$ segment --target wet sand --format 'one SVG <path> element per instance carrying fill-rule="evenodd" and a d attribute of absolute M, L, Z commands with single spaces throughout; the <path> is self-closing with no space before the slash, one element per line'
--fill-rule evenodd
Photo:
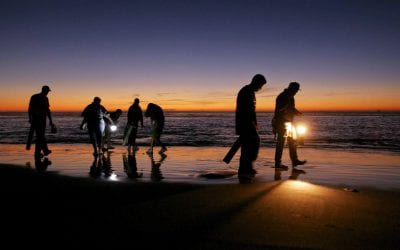
<path fill-rule="evenodd" d="M 83 166 L 70 172 L 63 170 L 56 155 L 72 151 L 53 145 L 52 163 L 46 172 L 37 172 L 33 166 L 0 164 L 3 225 L 2 244 L 9 243 L 16 248 L 21 246 L 40 247 L 103 247 L 150 248 L 168 247 L 183 249 L 376 249 L 398 249 L 400 245 L 399 234 L 400 194 L 397 182 L 388 177 L 399 174 L 393 169 L 399 161 L 397 155 L 385 154 L 323 151 L 304 149 L 298 152 L 309 159 L 308 168 L 303 167 L 307 173 L 300 175 L 296 181 L 289 173 L 282 173 L 280 179 L 275 177 L 275 172 L 270 166 L 271 154 L 264 158 L 260 155 L 256 168 L 259 172 L 253 183 L 239 184 L 236 176 L 219 179 L 208 179 L 193 175 L 175 173 L 184 166 L 199 173 L 215 168 L 227 170 L 227 165 L 210 164 L 225 148 L 170 148 L 167 157 L 160 167 L 166 177 L 160 181 L 150 180 L 151 164 L 148 155 L 143 155 L 143 177 L 139 180 L 131 180 L 125 177 L 125 172 L 118 170 L 115 179 L 88 177 L 89 166 Z M 343 183 L 350 187 L 350 181 L 337 182 L 341 176 L 354 175 L 357 182 L 351 182 L 351 189 L 344 189 Z M 317 176 L 328 179 L 331 172 L 335 181 L 331 184 L 314 183 Z M 384 174 L 375 172 L 375 178 L 369 179 L 374 172 L 368 167 L 384 169 Z M 1 151 L 1 162 L 6 161 L 11 152 Z M 26 160 L 22 154 L 15 162 Z M 374 180 L 382 185 L 375 188 Z M 119 153 L 118 149 L 110 157 L 114 157 Z M 230 166 L 234 170 L 237 159 Z M 82 176 L 76 174 L 78 170 L 82 170 Z M 68 157 L 71 161 L 76 152 L 72 154 Z M 113 166 L 118 163 L 112 158 Z M 386 177 L 388 181 L 378 180 Z M 92 157 L 88 156 L 89 165 Z M 173 157 L 179 155 L 179 160 Z M 173 169 L 174 164 L 179 167 Z"/>
<path fill-rule="evenodd" d="M 270 182 L 268 181 L 294 179 L 315 184 L 329 185 L 338 187 L 360 189 L 371 187 L 378 189 L 391 190 L 400 190 L 400 155 L 395 153 L 371 151 L 343 151 L 328 149 L 298 148 L 300 158 L 309 160 L 306 165 L 298 167 L 299 171 L 276 171 L 273 167 L 274 149 L 262 147 L 254 168 L 259 172 L 253 182 Z M 229 166 L 221 160 L 229 149 L 225 147 L 169 147 L 164 157 L 155 152 L 152 158 L 146 154 L 147 147 L 141 147 L 135 155 L 137 173 L 142 174 L 142 178 L 130 179 L 127 175 L 126 165 L 127 161 L 126 148 L 121 146 L 117 146 L 110 154 L 105 154 L 105 161 L 100 163 L 107 162 L 110 174 L 103 174 L 97 178 L 101 180 L 123 182 L 127 181 L 146 182 L 163 182 L 201 184 L 234 184 L 238 183 L 236 172 L 238 167 L 240 152 L 235 156 Z M 52 164 L 46 170 L 63 175 L 77 177 L 89 177 L 89 172 L 96 160 L 92 155 L 92 147 L 87 144 L 51 144 L 52 154 L 48 157 Z M 35 168 L 35 162 L 33 158 L 33 151 L 26 151 L 23 145 L 14 145 L 0 144 L 0 163 L 23 165 L 29 168 Z M 283 156 L 283 163 L 290 165 L 287 147 Z M 224 174 L 220 177 L 209 175 L 216 172 Z"/>

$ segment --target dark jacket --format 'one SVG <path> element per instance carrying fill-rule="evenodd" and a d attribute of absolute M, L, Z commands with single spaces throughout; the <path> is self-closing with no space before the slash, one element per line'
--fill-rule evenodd
<path fill-rule="evenodd" d="M 143 115 L 141 107 L 138 105 L 134 104 L 132 105 L 131 105 L 128 111 L 128 124 L 135 126 L 138 126 L 139 121 L 142 125 L 143 123 Z"/>
<path fill-rule="evenodd" d="M 97 126 L 104 117 L 104 116 L 108 114 L 107 110 L 101 105 L 96 103 L 91 103 L 85 108 L 81 115 L 83 117 L 84 117 L 88 125 L 88 128 L 90 128 L 94 126 Z"/>
<path fill-rule="evenodd" d="M 237 97 L 236 114 L 235 121 L 236 119 L 236 134 L 239 135 L 246 134 L 250 134 L 257 131 L 256 125 L 257 127 L 256 110 L 256 101 L 255 92 L 250 85 L 245 85 L 239 92 Z"/>
<path fill-rule="evenodd" d="M 286 89 L 276 97 L 276 102 L 274 116 L 274 118 L 277 123 L 292 122 L 294 118 L 294 116 L 300 113 L 295 107 L 295 103 L 294 96 L 290 95 L 288 89 Z"/>
<path fill-rule="evenodd" d="M 50 107 L 48 98 L 44 94 L 40 93 L 33 95 L 30 100 L 28 111 L 30 120 L 46 120 L 46 117 L 49 116 L 50 111 L 49 107 Z"/>
<path fill-rule="evenodd" d="M 151 103 L 149 103 L 146 110 L 145 115 L 146 117 L 150 117 L 151 119 L 156 121 L 160 124 L 164 124 L 165 119 L 163 111 L 161 107 L 155 104 Z"/>

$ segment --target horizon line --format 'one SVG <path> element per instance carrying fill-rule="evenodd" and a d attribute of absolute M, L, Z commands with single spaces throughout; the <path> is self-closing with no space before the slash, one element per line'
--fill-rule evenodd
<path fill-rule="evenodd" d="M 400 109 L 375 109 L 365 110 L 367 109 L 359 110 L 356 109 L 352 110 L 339 109 L 335 110 L 334 109 L 330 110 L 305 110 L 301 112 L 303 113 L 322 112 L 328 113 L 339 112 L 347 113 L 356 112 L 375 113 L 386 112 L 390 113 L 393 112 L 400 112 Z M 187 112 L 210 113 L 225 113 L 223 112 L 230 113 L 235 112 L 235 109 L 226 109 L 214 110 L 192 109 L 188 110 L 168 109 L 164 109 L 164 112 Z M 51 110 L 52 113 L 77 113 L 82 112 L 81 110 Z M 29 111 L 17 110 L 0 110 L 0 113 L 26 113 Z M 261 109 L 263 110 L 259 110 L 255 111 L 258 112 L 273 113 L 274 111 L 275 110 L 267 109 Z M 126 110 L 122 109 L 123 112 L 127 112 L 129 110 Z M 113 109 L 110 109 L 109 112 L 112 112 Z"/>

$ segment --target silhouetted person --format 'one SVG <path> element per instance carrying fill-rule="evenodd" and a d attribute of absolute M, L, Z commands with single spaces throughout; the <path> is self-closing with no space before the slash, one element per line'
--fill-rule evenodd
<path fill-rule="evenodd" d="M 253 162 L 257 159 L 260 143 L 260 139 L 258 133 L 258 125 L 256 115 L 256 101 L 255 92 L 259 91 L 267 82 L 264 76 L 260 74 L 256 74 L 253 78 L 250 84 L 244 86 L 239 92 L 237 96 L 236 113 L 236 134 L 239 135 L 238 139 L 241 144 L 241 153 L 238 174 L 239 178 L 253 176 L 257 173 L 253 168 Z"/>
<path fill-rule="evenodd" d="M 102 139 L 105 127 L 105 119 L 110 119 L 107 110 L 100 104 L 102 100 L 98 97 L 95 97 L 92 103 L 87 106 L 83 111 L 81 115 L 83 118 L 80 128 L 83 129 L 86 123 L 90 138 L 94 151 L 93 155 L 96 156 L 102 153 Z"/>
<path fill-rule="evenodd" d="M 49 87 L 45 85 L 42 89 L 41 93 L 36 94 L 32 95 L 30 99 L 28 111 L 29 119 L 31 126 L 26 147 L 29 151 L 32 139 L 34 133 L 36 134 L 35 151 L 35 158 L 40 158 L 48 155 L 52 152 L 48 148 L 45 136 L 46 121 L 48 117 L 50 125 L 55 130 L 55 125 L 53 124 L 52 119 L 48 97 L 47 96 L 50 91 Z"/>
<path fill-rule="evenodd" d="M 103 141 L 104 146 L 107 145 L 107 150 L 110 149 L 114 149 L 113 145 L 112 147 L 111 144 L 111 136 L 112 132 L 115 132 L 112 130 L 112 126 L 116 126 L 118 122 L 118 120 L 122 113 L 122 109 L 118 109 L 114 112 L 110 112 L 109 114 L 109 118 L 111 119 L 106 119 L 105 121 L 106 123 L 104 137 L 104 143 Z M 116 127 L 115 128 L 116 130 Z"/>
<path fill-rule="evenodd" d="M 152 154 L 153 152 L 153 147 L 157 145 L 161 146 L 161 151 L 160 149 L 159 153 L 163 153 L 167 150 L 166 146 L 161 142 L 160 138 L 163 131 L 165 119 L 163 111 L 161 107 L 155 104 L 151 103 L 149 103 L 146 110 L 145 115 L 146 117 L 150 117 L 151 119 L 151 134 L 152 138 L 151 142 L 151 146 L 147 153 Z"/>
<path fill-rule="evenodd" d="M 288 87 L 281 93 L 277 96 L 274 116 L 272 121 L 273 131 L 276 137 L 277 143 L 276 142 L 275 161 L 275 167 L 280 168 L 289 168 L 282 164 L 281 160 L 286 136 L 288 131 L 285 126 L 285 123 L 288 122 L 292 123 L 296 115 L 301 115 L 301 112 L 295 108 L 295 102 L 294 97 L 300 88 L 299 83 L 295 82 L 291 82 Z M 302 161 L 298 159 L 297 151 L 297 147 L 295 139 L 290 136 L 287 136 L 287 141 L 289 148 L 289 152 L 293 167 L 298 165 L 302 165 L 306 163 L 306 161 Z"/>
<path fill-rule="evenodd" d="M 135 98 L 134 102 L 130 107 L 128 111 L 127 118 L 128 118 L 126 128 L 125 128 L 123 144 L 128 146 L 128 153 L 131 154 L 131 150 L 137 150 L 136 141 L 137 133 L 139 124 L 139 122 L 142 128 L 143 126 L 143 113 L 139 103 L 140 102 L 138 98 Z"/>

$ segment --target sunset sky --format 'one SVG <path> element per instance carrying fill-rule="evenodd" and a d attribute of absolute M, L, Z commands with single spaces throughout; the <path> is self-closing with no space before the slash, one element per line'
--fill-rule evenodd
<path fill-rule="evenodd" d="M 142 100 L 142 107 L 153 101 L 168 110 L 234 110 L 236 95 L 240 88 L 249 82 L 254 74 L 260 73 L 266 76 L 268 83 L 257 95 L 257 110 L 270 110 L 274 108 L 275 97 L 292 81 L 301 83 L 301 90 L 296 97 L 296 105 L 301 110 L 400 110 L 400 1 L 384 1 L 282 0 L 277 1 L 259 0 L 238 1 L 234 0 L 143 1 L 95 0 L 89 1 L 67 0 L 36 1 L 2 0 L 0 6 L 0 111 L 26 111 L 30 96 L 40 91 L 42 85 L 47 84 L 52 90 L 49 95 L 52 111 L 80 111 L 96 96 L 102 97 L 102 104 L 110 110 L 118 108 L 126 110 L 136 96 Z"/>

